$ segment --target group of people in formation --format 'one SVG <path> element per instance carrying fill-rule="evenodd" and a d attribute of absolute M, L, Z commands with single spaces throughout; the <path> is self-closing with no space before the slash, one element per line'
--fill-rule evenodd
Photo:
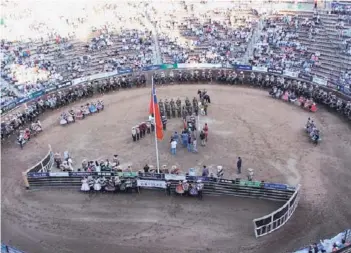
<path fill-rule="evenodd" d="M 75 122 L 76 119 L 84 119 L 85 117 L 94 113 L 98 113 L 104 109 L 104 104 L 102 100 L 97 100 L 99 101 L 95 102 L 88 103 L 75 110 L 73 108 L 67 112 L 63 112 L 60 116 L 60 125 L 66 125 L 66 124 Z"/>
<path fill-rule="evenodd" d="M 318 128 L 316 126 L 314 122 L 311 118 L 308 118 L 308 120 L 306 124 L 306 131 L 309 135 L 313 142 L 314 141 L 316 144 L 319 140 L 320 142 L 320 132 Z"/>
<path fill-rule="evenodd" d="M 182 181 L 179 181 L 176 187 L 175 192 L 178 194 L 186 196 L 198 196 L 200 200 L 203 196 L 203 191 L 204 185 L 201 180 L 197 180 L 196 183 L 188 183 L 187 179 Z M 170 187 L 170 182 L 167 182 L 167 192 L 169 196 L 171 194 Z"/>

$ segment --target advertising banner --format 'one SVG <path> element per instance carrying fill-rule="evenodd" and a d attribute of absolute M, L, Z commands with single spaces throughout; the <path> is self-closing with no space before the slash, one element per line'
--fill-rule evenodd
<path fill-rule="evenodd" d="M 57 87 L 59 86 L 54 85 L 56 86 L 52 86 L 45 89 L 45 92 L 48 93 L 53 91 L 59 88 Z"/>
<path fill-rule="evenodd" d="M 283 73 L 285 75 L 289 77 L 296 78 L 297 78 L 299 73 L 297 72 L 292 71 L 288 70 L 284 70 Z"/>
<path fill-rule="evenodd" d="M 267 67 L 264 67 L 252 66 L 252 71 L 263 72 L 267 72 L 268 71 Z"/>
<path fill-rule="evenodd" d="M 277 74 L 283 74 L 283 69 L 281 68 L 268 68 L 268 72 L 270 73 Z"/>
<path fill-rule="evenodd" d="M 308 73 L 306 73 L 300 72 L 298 75 L 299 78 L 309 81 L 312 81 L 313 79 L 312 75 Z"/>
<path fill-rule="evenodd" d="M 139 173 L 139 178 L 144 179 L 163 179 L 163 174 L 151 173 Z"/>
<path fill-rule="evenodd" d="M 138 173 L 136 172 L 119 172 L 117 173 L 119 177 L 137 177 L 138 175 Z"/>
<path fill-rule="evenodd" d="M 166 187 L 166 183 L 165 181 L 155 180 L 146 180 L 138 179 L 137 182 L 137 186 L 140 187 L 146 187 L 157 188 L 161 188 L 165 189 Z"/>
<path fill-rule="evenodd" d="M 325 80 L 325 79 L 314 76 L 313 78 L 313 82 L 318 84 L 322 86 L 327 86 L 327 80 Z"/>
<path fill-rule="evenodd" d="M 19 100 L 16 100 L 11 102 L 4 104 L 6 105 L 1 105 L 1 113 L 4 113 L 14 108 L 15 108 L 18 103 L 16 102 Z"/>
<path fill-rule="evenodd" d="M 249 71 L 252 70 L 252 66 L 248 65 L 233 64 L 232 66 L 237 70 Z"/>
<path fill-rule="evenodd" d="M 76 85 L 85 82 L 93 81 L 93 80 L 105 78 L 117 75 L 118 74 L 132 73 L 132 69 L 128 68 L 126 69 L 120 70 L 117 72 L 118 71 L 105 72 L 92 75 L 84 77 L 74 79 L 73 81 L 72 79 L 72 85 Z"/>
<path fill-rule="evenodd" d="M 201 180 L 203 182 L 211 182 L 216 181 L 216 178 L 207 177 L 197 176 L 186 176 L 186 180 L 192 181 L 196 181 Z"/>
<path fill-rule="evenodd" d="M 178 68 L 221 68 L 222 66 L 222 64 L 218 64 L 202 63 L 194 63 L 190 64 L 177 64 Z"/>
<path fill-rule="evenodd" d="M 52 177 L 69 177 L 69 172 L 49 172 L 49 176 Z"/>
<path fill-rule="evenodd" d="M 147 66 L 142 68 L 143 71 L 148 71 L 157 70 L 161 69 L 161 65 L 150 65 L 152 66 Z"/>
<path fill-rule="evenodd" d="M 37 91 L 35 92 L 30 94 L 29 96 L 29 100 L 37 98 L 43 95 L 44 95 L 45 91 L 43 90 L 39 90 L 41 91 Z"/>
<path fill-rule="evenodd" d="M 76 177 L 84 177 L 91 176 L 94 174 L 91 172 L 69 172 L 69 176 Z"/>
<path fill-rule="evenodd" d="M 165 175 L 165 179 L 167 180 L 182 181 L 186 179 L 186 176 L 184 175 L 166 174 Z"/>
<path fill-rule="evenodd" d="M 62 83 L 57 86 L 58 89 L 70 86 L 72 85 L 72 82 L 68 81 L 63 83 Z"/>
<path fill-rule="evenodd" d="M 177 64 L 162 64 L 161 67 L 161 69 L 177 69 L 178 68 Z"/>
<path fill-rule="evenodd" d="M 269 189 L 285 190 L 287 189 L 287 185 L 283 184 L 271 183 L 264 183 L 264 188 Z"/>
<path fill-rule="evenodd" d="M 27 177 L 30 178 L 40 178 L 49 177 L 49 173 L 45 172 L 39 173 L 41 172 L 29 172 L 31 173 L 27 173 Z"/>
<path fill-rule="evenodd" d="M 250 181 L 244 180 L 240 180 L 240 185 L 242 186 L 257 187 L 261 187 L 261 182 L 257 181 Z"/>
<path fill-rule="evenodd" d="M 119 70 L 118 73 L 118 75 L 128 74 L 133 72 L 134 71 L 130 68 L 126 68 L 126 69 Z M 113 73 L 115 74 L 111 74 L 110 76 L 113 76 L 117 74 L 117 73 Z"/>

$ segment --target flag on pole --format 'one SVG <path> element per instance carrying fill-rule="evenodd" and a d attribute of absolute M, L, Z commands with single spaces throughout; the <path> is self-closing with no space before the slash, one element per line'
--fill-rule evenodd
<path fill-rule="evenodd" d="M 150 103 L 150 107 L 149 110 L 150 114 L 154 114 L 155 126 L 156 135 L 158 140 L 162 140 L 163 138 L 163 127 L 162 123 L 161 116 L 157 100 L 156 92 L 156 88 L 153 83 L 152 86 L 152 95 Z"/>

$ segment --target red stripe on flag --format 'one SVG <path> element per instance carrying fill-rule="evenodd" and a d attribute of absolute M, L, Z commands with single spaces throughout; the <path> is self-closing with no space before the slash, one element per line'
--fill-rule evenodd
<path fill-rule="evenodd" d="M 155 127 L 156 135 L 157 139 L 162 140 L 163 140 L 164 135 L 163 132 L 163 126 L 161 118 L 161 116 L 159 108 L 157 101 L 156 92 L 156 86 L 155 88 L 153 83 L 152 88 L 152 93 L 149 110 L 150 114 L 154 114 L 155 123 Z"/>

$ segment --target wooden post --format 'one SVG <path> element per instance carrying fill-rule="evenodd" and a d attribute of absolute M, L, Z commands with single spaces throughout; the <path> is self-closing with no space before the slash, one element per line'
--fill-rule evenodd
<path fill-rule="evenodd" d="M 27 176 L 27 172 L 22 172 L 22 175 L 26 189 L 29 190 L 30 187 Z"/>

